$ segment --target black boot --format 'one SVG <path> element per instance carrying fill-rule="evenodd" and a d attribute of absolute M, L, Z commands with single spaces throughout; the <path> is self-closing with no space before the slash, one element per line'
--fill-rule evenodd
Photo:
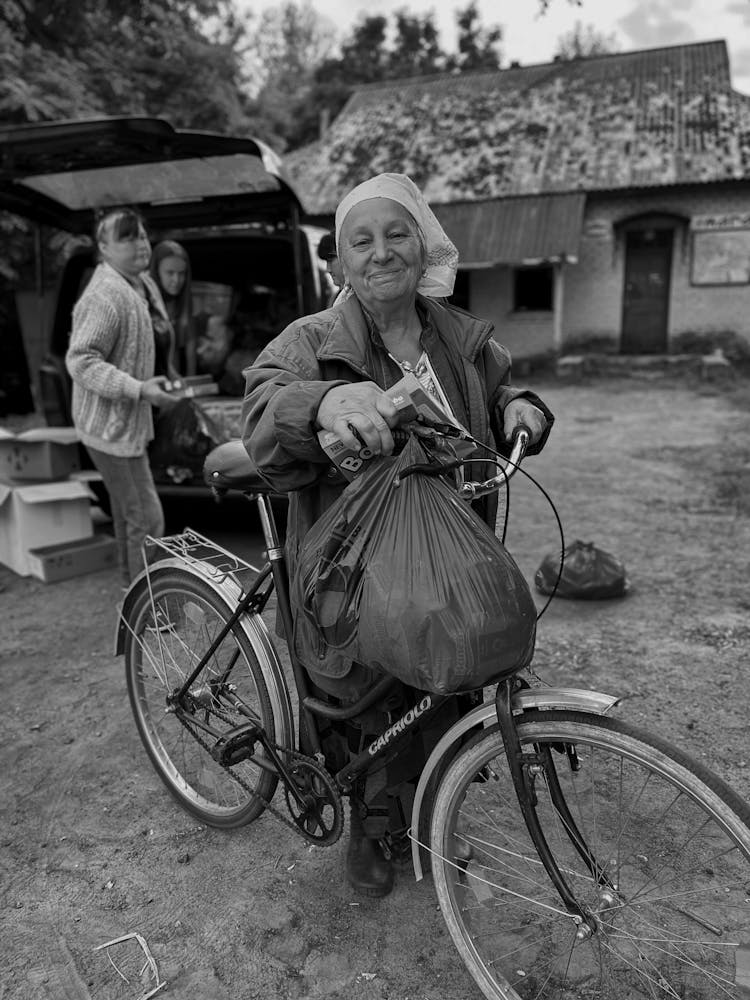
<path fill-rule="evenodd" d="M 352 802 L 351 811 L 350 837 L 346 858 L 346 873 L 348 882 L 360 894 L 372 897 L 383 897 L 390 893 L 393 887 L 394 877 L 393 867 L 390 860 L 386 858 L 378 840 L 366 836 L 356 804 Z"/>

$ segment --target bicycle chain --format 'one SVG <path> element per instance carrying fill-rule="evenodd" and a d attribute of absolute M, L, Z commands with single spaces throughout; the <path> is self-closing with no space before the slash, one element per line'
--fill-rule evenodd
<path fill-rule="evenodd" d="M 266 810 L 281 823 L 303 838 L 307 843 L 319 846 L 319 842 L 312 839 L 292 820 L 287 818 L 282 812 L 272 805 L 270 801 L 256 791 L 227 765 L 216 762 L 250 795 L 253 800 L 261 802 Z M 325 779 L 329 778 L 328 772 L 324 771 L 315 759 L 295 751 L 284 748 L 272 743 L 273 748 L 284 754 L 290 754 L 293 759 L 305 763 L 313 769 L 321 772 Z M 214 760 L 210 746 L 182 715 L 175 713 L 183 726 Z M 231 726 L 231 720 L 222 713 L 213 709 L 211 713 Z"/>

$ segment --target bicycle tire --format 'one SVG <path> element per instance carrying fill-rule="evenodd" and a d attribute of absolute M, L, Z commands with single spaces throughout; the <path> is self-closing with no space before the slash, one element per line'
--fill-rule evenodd
<path fill-rule="evenodd" d="M 240 827 L 258 818 L 277 787 L 276 775 L 247 760 L 230 768 L 252 789 L 252 793 L 236 781 L 196 739 L 173 712 L 167 712 L 167 696 L 182 684 L 231 615 L 230 608 L 207 582 L 196 575 L 173 567 L 150 570 L 150 587 L 145 577 L 130 606 L 124 646 L 127 688 L 139 735 L 153 766 L 171 794 L 187 812 L 208 825 L 225 829 Z M 196 717 L 221 732 L 255 720 L 273 741 L 277 735 L 269 686 L 276 683 L 238 624 L 228 634 L 191 687 Z M 235 657 L 229 680 L 246 706 L 244 714 L 231 705 L 216 680 Z M 194 730 L 209 744 L 215 742 L 196 726 Z"/>
<path fill-rule="evenodd" d="M 437 792 L 431 821 L 430 848 L 437 896 L 453 942 L 483 995 L 491 1000 L 648 1000 L 670 997 L 691 1000 L 750 997 L 750 808 L 716 775 L 664 741 L 617 720 L 571 711 L 530 711 L 517 721 L 523 751 L 550 752 L 572 818 L 565 819 L 552 803 L 547 769 L 536 778 L 539 817 L 550 847 L 577 900 L 595 912 L 596 931 L 579 941 L 573 916 L 566 912 L 533 846 L 519 809 L 497 724 L 476 735 L 454 759 Z M 615 887 L 598 886 L 568 834 L 574 822 Z M 582 769 L 573 772 L 563 745 L 575 746 Z"/>

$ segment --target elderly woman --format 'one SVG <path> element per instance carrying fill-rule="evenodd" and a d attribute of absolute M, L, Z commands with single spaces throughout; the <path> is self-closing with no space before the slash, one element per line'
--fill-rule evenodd
<path fill-rule="evenodd" d="M 406 175 L 381 174 L 357 186 L 341 201 L 335 216 L 335 238 L 346 283 L 341 297 L 331 309 L 295 321 L 269 344 L 246 374 L 246 392 L 243 410 L 243 441 L 260 474 L 278 491 L 291 491 L 286 546 L 293 573 L 297 551 L 307 531 L 346 485 L 318 444 L 317 431 L 332 430 L 349 446 L 359 448 L 359 437 L 377 454 L 392 454 L 396 413 L 384 391 L 409 371 L 480 441 L 503 448 L 520 422 L 530 428 L 532 453 L 542 447 L 554 418 L 535 394 L 510 386 L 510 355 L 492 339 L 492 325 L 444 302 L 452 291 L 459 256 L 416 186 Z M 353 887 L 366 895 L 384 896 L 394 884 L 391 862 L 381 847 L 386 829 L 407 825 L 410 793 L 423 763 L 426 747 L 413 754 L 411 774 L 402 759 L 399 772 L 376 776 L 381 786 L 354 789 L 346 873 Z M 336 681 L 315 675 L 316 687 L 344 701 L 354 701 L 372 679 L 364 665 L 353 664 L 348 676 Z M 379 719 L 367 718 L 345 734 L 350 750 L 356 751 L 378 727 Z M 484 502 L 479 512 L 494 528 L 496 504 Z M 400 707 L 390 702 L 382 708 L 382 716 Z"/>

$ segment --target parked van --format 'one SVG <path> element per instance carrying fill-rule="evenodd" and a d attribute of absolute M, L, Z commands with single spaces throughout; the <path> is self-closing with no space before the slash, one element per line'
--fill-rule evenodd
<path fill-rule="evenodd" d="M 203 339 L 202 378 L 195 380 L 196 402 L 209 425 L 225 438 L 236 432 L 244 383 L 241 373 L 267 342 L 296 317 L 323 309 L 329 292 L 328 278 L 315 250 L 324 230 L 302 225 L 302 206 L 278 156 L 259 140 L 178 129 L 158 118 L 119 117 L 0 128 L 0 208 L 81 237 L 59 276 L 46 321 L 43 310 L 26 309 L 22 323 L 45 322 L 46 352 L 37 377 L 38 398 L 49 426 L 70 425 L 70 380 L 64 365 L 73 308 L 95 266 L 95 248 L 91 239 L 98 210 L 129 204 L 142 211 L 152 243 L 174 238 L 185 247 L 191 262 L 194 322 Z M 163 462 L 163 453 L 153 472 L 160 493 L 205 492 L 196 462 L 194 469 Z M 40 331 L 25 330 L 26 342 L 38 342 Z"/>

